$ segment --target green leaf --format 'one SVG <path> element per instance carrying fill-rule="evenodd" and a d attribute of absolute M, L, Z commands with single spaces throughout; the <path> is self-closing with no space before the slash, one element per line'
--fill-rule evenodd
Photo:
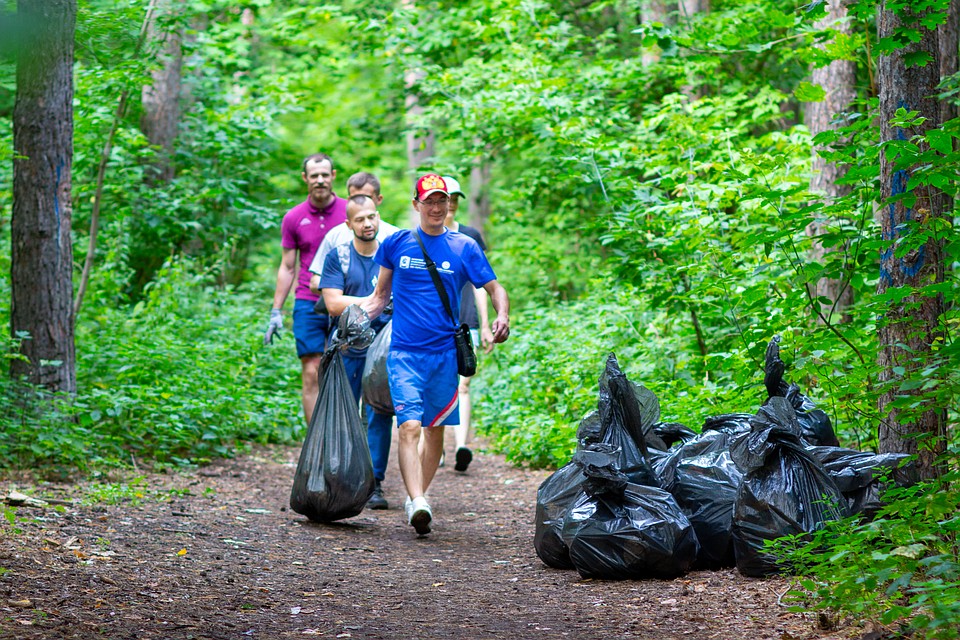
<path fill-rule="evenodd" d="M 906 68 L 909 69 L 915 67 L 923 67 L 934 60 L 933 56 L 930 52 L 924 51 L 916 51 L 904 55 L 904 63 Z"/>
<path fill-rule="evenodd" d="M 826 96 L 825 90 L 819 85 L 810 83 L 805 81 L 800 83 L 793 93 L 801 102 L 820 102 L 824 100 Z"/>

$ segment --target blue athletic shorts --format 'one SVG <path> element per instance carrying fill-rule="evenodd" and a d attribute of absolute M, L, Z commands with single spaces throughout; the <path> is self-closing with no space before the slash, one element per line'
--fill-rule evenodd
<path fill-rule="evenodd" d="M 325 349 L 329 325 L 329 316 L 314 313 L 314 301 L 297 299 L 294 303 L 293 318 L 293 331 L 296 343 L 298 357 L 323 353 Z"/>
<path fill-rule="evenodd" d="M 387 372 L 391 395 L 399 424 L 412 420 L 420 421 L 423 427 L 459 424 L 458 397 L 458 376 L 455 350 L 436 353 L 425 353 L 395 350 L 390 349 L 387 360 Z"/>

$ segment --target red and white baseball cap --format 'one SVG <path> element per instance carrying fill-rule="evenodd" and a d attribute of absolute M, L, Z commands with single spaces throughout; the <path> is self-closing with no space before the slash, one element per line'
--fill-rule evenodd
<path fill-rule="evenodd" d="M 442 177 L 436 174 L 429 173 L 420 177 L 416 184 L 416 199 L 421 201 L 434 193 L 441 193 L 448 196 L 447 186 Z"/>

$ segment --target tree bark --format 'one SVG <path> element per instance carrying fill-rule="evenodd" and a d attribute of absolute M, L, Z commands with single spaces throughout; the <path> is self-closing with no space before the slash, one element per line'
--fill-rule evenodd
<path fill-rule="evenodd" d="M 52 390 L 72 393 L 76 391 L 74 325 L 72 301 L 71 186 L 73 118 L 73 71 L 76 0 L 33 0 L 18 3 L 18 12 L 27 27 L 18 56 L 14 124 L 13 212 L 11 224 L 11 336 L 25 336 L 21 344 L 22 359 L 11 359 L 11 374 Z"/>
<path fill-rule="evenodd" d="M 676 3 L 669 0 L 647 0 L 647 2 L 641 6 L 641 18 L 643 23 L 660 23 L 666 25 L 671 23 L 672 13 L 671 9 L 676 7 Z M 651 66 L 660 60 L 660 51 L 659 47 L 654 48 L 650 47 L 646 47 L 642 49 L 641 58 L 642 66 Z"/>
<path fill-rule="evenodd" d="M 804 114 L 805 122 L 812 136 L 835 128 L 833 122 L 836 115 L 846 111 L 855 98 L 856 62 L 848 60 L 834 60 L 827 66 L 815 68 L 812 73 L 812 83 L 821 86 L 827 94 L 822 102 L 807 103 Z M 814 148 L 812 159 L 810 189 L 812 193 L 818 195 L 824 204 L 828 204 L 850 193 L 850 186 L 838 184 L 846 170 L 826 161 Z M 811 285 L 811 294 L 815 299 L 826 298 L 831 301 L 821 305 L 818 321 L 823 323 L 832 321 L 832 312 L 838 314 L 843 322 L 849 322 L 850 318 L 846 311 L 853 301 L 852 290 L 842 278 L 822 278 L 815 286 Z M 816 25 L 821 29 L 831 28 L 842 34 L 850 35 L 853 29 L 846 20 L 847 12 L 844 0 L 828 0 L 828 15 Z M 819 240 L 830 225 L 828 220 L 819 217 L 807 226 L 806 232 L 813 240 L 809 258 L 811 262 L 823 264 L 829 253 L 838 249 L 826 249 Z"/>
<path fill-rule="evenodd" d="M 179 104 L 181 85 L 182 53 L 182 30 L 166 28 L 159 24 L 159 19 L 170 14 L 170 0 L 159 0 L 148 24 L 148 39 L 157 43 L 158 56 L 161 66 L 152 72 L 153 83 L 142 88 L 143 114 L 141 120 L 141 129 L 150 143 L 157 148 L 157 155 L 144 174 L 148 184 L 169 183 L 176 173 L 173 161 L 174 143 L 177 135 L 180 113 Z"/>
<path fill-rule="evenodd" d="M 918 288 L 942 282 L 944 278 L 943 241 L 931 237 L 921 246 L 904 253 L 897 245 L 910 236 L 929 227 L 930 222 L 945 215 L 948 202 L 943 193 L 928 185 L 915 185 L 911 190 L 917 201 L 910 206 L 902 200 L 886 204 L 880 212 L 883 247 L 881 257 L 878 294 L 897 289 L 909 293 L 905 298 L 890 305 L 878 324 L 880 379 L 884 391 L 879 401 L 880 414 L 879 443 L 881 452 L 901 452 L 918 455 L 918 468 L 922 477 L 931 478 L 937 475 L 936 458 L 946 449 L 946 407 L 929 397 L 923 399 L 921 390 L 898 390 L 901 376 L 917 378 L 917 370 L 933 359 L 935 347 L 943 341 L 940 319 L 944 310 L 943 294 L 921 295 Z M 930 147 L 917 137 L 940 125 L 941 107 L 936 98 L 936 87 L 940 79 L 941 53 L 938 31 L 924 28 L 918 21 L 926 12 L 914 14 L 907 7 L 895 12 L 885 3 L 878 17 L 879 38 L 890 37 L 899 26 L 913 27 L 920 33 L 920 40 L 878 58 L 880 102 L 881 143 L 912 139 L 925 151 Z M 884 200 L 907 193 L 912 167 L 897 167 L 885 152 L 881 157 L 881 195 Z M 926 120 L 915 128 L 906 130 L 895 127 L 890 123 L 898 108 L 919 112 Z M 933 58 L 923 66 L 906 66 L 905 55 L 923 51 Z M 904 403 L 895 403 L 896 398 L 905 396 L 915 398 L 922 404 L 916 409 L 906 409 Z"/>
<path fill-rule="evenodd" d="M 958 72 L 958 47 L 960 47 L 960 0 L 951 0 L 948 11 L 946 23 L 938 27 L 938 35 L 940 54 L 940 75 L 941 79 L 954 74 Z M 941 121 L 945 122 L 958 116 L 957 106 L 951 100 L 943 100 L 941 104 Z"/>
<path fill-rule="evenodd" d="M 678 8 L 684 19 L 688 19 L 696 14 L 709 12 L 710 8 L 710 0 L 680 0 Z"/>
<path fill-rule="evenodd" d="M 419 131 L 414 127 L 423 111 L 417 91 L 417 84 L 423 76 L 423 70 L 415 68 L 409 68 L 404 73 L 405 92 L 406 134 L 406 144 L 408 168 L 411 174 L 417 175 L 428 161 L 435 155 L 435 136 L 433 131 Z M 416 11 L 416 0 L 402 0 L 401 5 L 406 11 Z M 409 214 L 413 224 L 419 224 L 419 217 L 411 207 Z M 411 24 L 411 38 L 416 38 L 416 27 Z"/>
<path fill-rule="evenodd" d="M 483 231 L 490 216 L 491 210 L 489 191 L 489 185 L 491 173 L 491 165 L 487 158 L 482 155 L 476 158 L 471 169 L 470 178 L 470 189 L 468 199 L 468 218 L 470 225 Z"/>

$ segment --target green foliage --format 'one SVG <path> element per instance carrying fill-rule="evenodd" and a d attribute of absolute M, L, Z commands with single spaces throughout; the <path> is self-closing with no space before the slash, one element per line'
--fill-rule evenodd
<path fill-rule="evenodd" d="M 283 350 L 264 350 L 260 330 L 262 319 L 251 293 L 215 286 L 219 275 L 195 261 L 184 259 L 168 262 L 147 289 L 145 299 L 133 307 L 99 306 L 77 330 L 79 391 L 75 398 L 51 398 L 40 390 L 33 391 L 0 378 L 0 418 L 6 426 L 0 437 L 0 468 L 48 470 L 90 469 L 104 465 L 128 465 L 131 461 L 184 464 L 228 456 L 248 442 L 293 442 L 302 436 L 303 427 L 297 395 L 300 377 Z"/>
<path fill-rule="evenodd" d="M 960 460 L 955 449 L 944 465 L 952 470 L 936 481 L 905 488 L 889 489 L 884 496 L 886 503 L 873 521 L 863 522 L 853 519 L 828 524 L 808 539 L 790 538 L 777 541 L 775 548 L 801 577 L 788 597 L 797 611 L 815 609 L 860 620 L 876 620 L 885 625 L 904 623 L 903 636 L 922 638 L 957 638 L 960 630 L 960 548 L 957 541 L 960 528 L 957 506 L 960 501 Z"/>

